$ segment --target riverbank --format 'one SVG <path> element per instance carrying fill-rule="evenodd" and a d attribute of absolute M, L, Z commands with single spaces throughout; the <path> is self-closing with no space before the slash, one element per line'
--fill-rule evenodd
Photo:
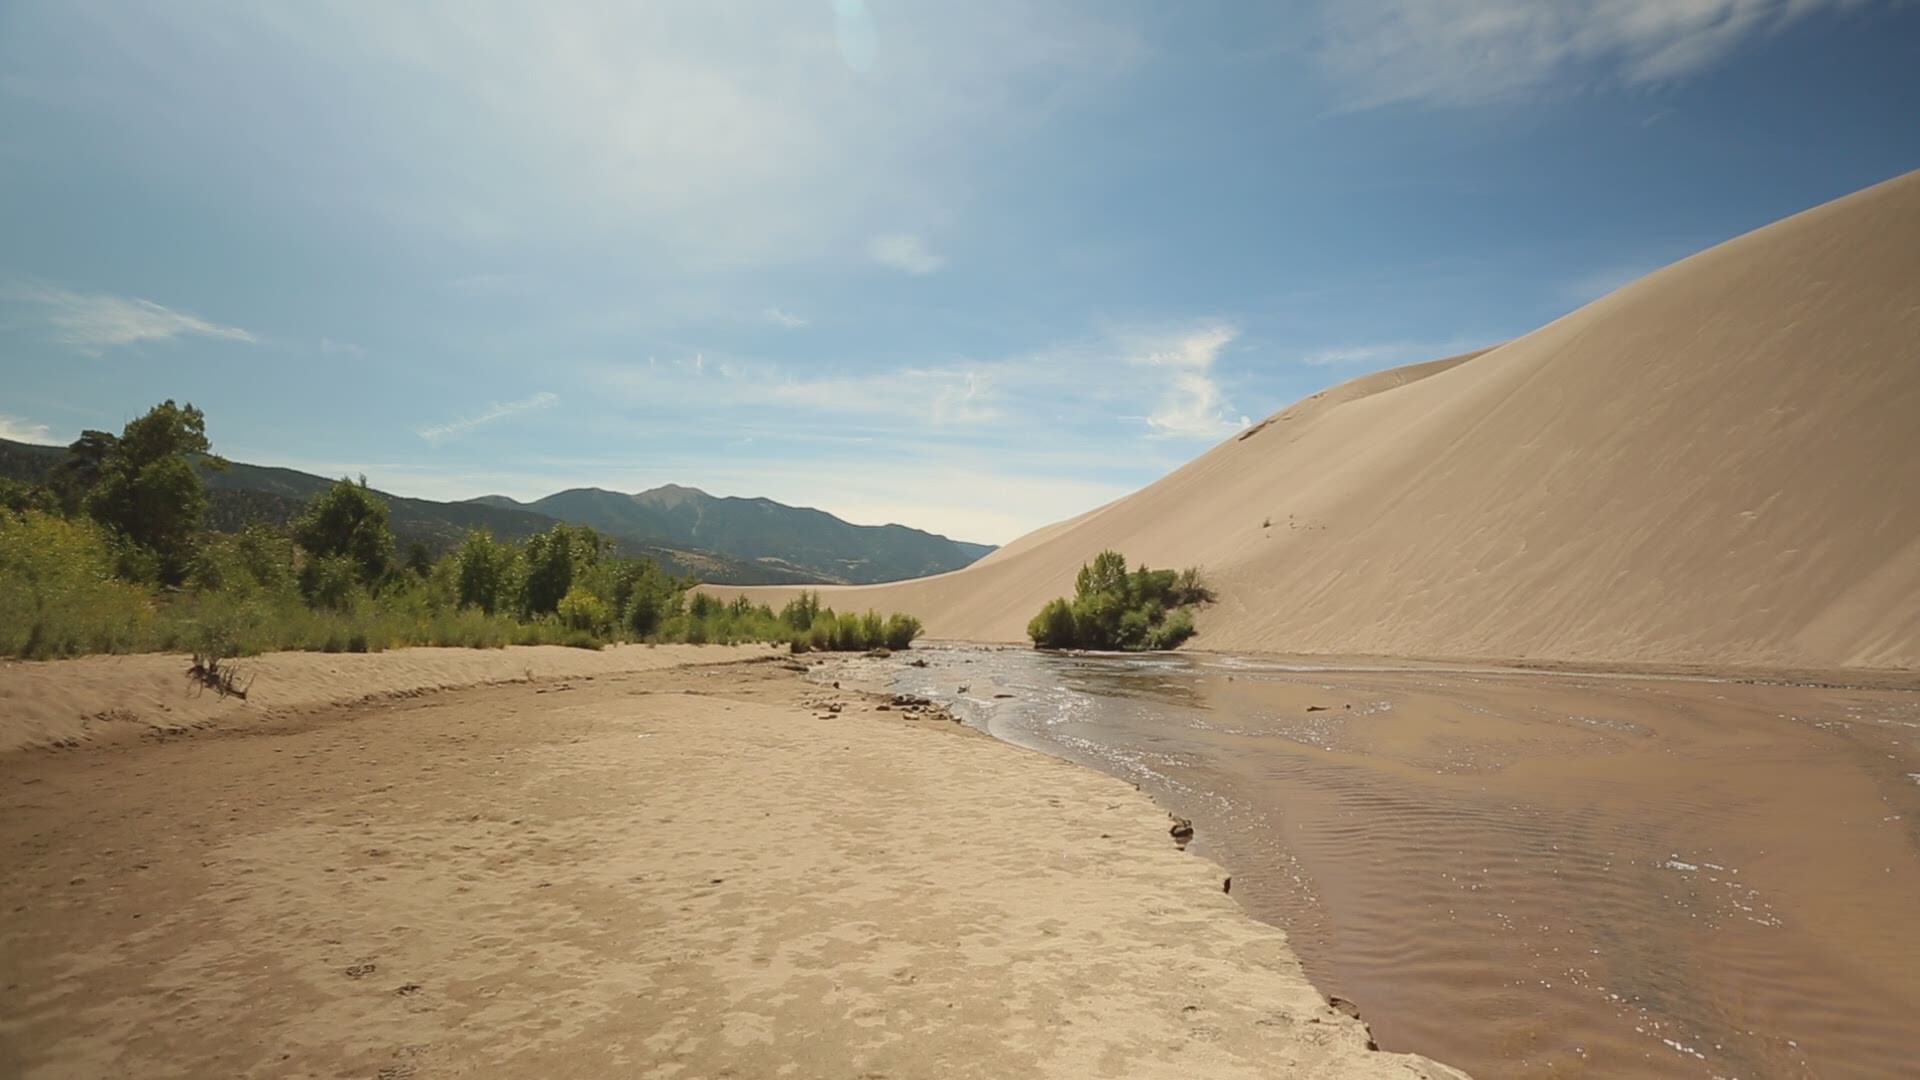
<path fill-rule="evenodd" d="M 559 678 L 579 678 L 654 670 L 683 665 L 726 663 L 769 655 L 770 647 L 769 646 L 618 645 L 596 650 L 547 645 L 500 648 L 417 647 L 377 653 L 279 652 L 227 662 L 245 698 L 222 694 L 188 680 L 189 658 L 179 654 L 96 655 L 53 661 L 0 660 L 0 752 L 30 748 L 72 748 L 172 736 L 209 728 L 256 727 L 323 708 L 377 704 L 445 690 Z"/>
<path fill-rule="evenodd" d="M 1417 1050 L 1482 1075 L 1627 1078 L 1820 1076 L 1903 1077 L 1911 1074 L 1913 1018 L 1920 1009 L 1920 932 L 1907 914 L 1920 877 L 1920 693 L 1724 671 L 1681 675 L 1526 671 L 1492 665 L 1213 654 L 1081 655 L 979 647 L 928 647 L 911 659 L 837 658 L 814 677 L 933 698 L 993 736 L 1130 780 L 1197 827 L 1196 847 L 1234 874 L 1233 898 L 1257 918 L 1287 928 L 1306 972 L 1319 989 L 1360 1002 L 1381 1046 Z"/>
<path fill-rule="evenodd" d="M 322 659 L 264 657 L 248 704 L 194 698 L 129 657 L 124 692 L 90 660 L 0 669 L 8 717 L 62 714 L 94 692 L 103 713 L 122 697 L 176 710 L 215 709 L 187 738 L 0 755 L 0 949 L 8 958 L 8 1007 L 0 1025 L 0 1071 L 10 1075 L 821 1075 L 1459 1077 L 1420 1058 L 1370 1051 L 1365 1027 L 1329 1006 L 1307 981 L 1283 934 L 1241 912 L 1212 864 L 1174 848 L 1165 813 L 1121 781 L 804 680 L 783 661 L 676 668 L 663 648 L 650 671 L 612 671 L 618 651 L 567 658 L 497 652 L 502 684 L 426 694 L 396 673 L 425 650 L 324 660 L 353 664 L 309 679 L 359 703 L 302 705 L 267 695 L 272 664 Z M 51 686 L 68 695 L 60 707 L 30 704 Z M 610 668 L 563 673 L 567 661 Z"/>

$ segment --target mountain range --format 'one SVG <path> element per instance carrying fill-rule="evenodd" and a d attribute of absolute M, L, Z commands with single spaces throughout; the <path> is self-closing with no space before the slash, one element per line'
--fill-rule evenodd
<path fill-rule="evenodd" d="M 821 510 L 791 507 L 765 498 L 717 497 L 695 488 L 671 484 L 634 494 L 591 488 L 569 489 L 526 504 L 501 496 L 485 496 L 471 502 L 503 510 L 529 511 L 618 535 L 646 537 L 660 543 L 710 551 L 821 582 L 871 583 L 901 580 L 945 572 L 970 564 L 993 550 L 993 546 L 963 542 L 898 525 L 868 526 L 851 524 Z"/>
<path fill-rule="evenodd" d="M 692 488 L 671 485 L 632 495 L 596 489 L 566 490 L 525 505 L 500 495 L 447 503 L 379 492 L 389 505 L 391 525 L 402 547 L 418 541 L 436 554 L 453 546 L 470 529 L 484 530 L 503 540 L 522 540 L 562 521 L 588 525 L 608 535 L 622 554 L 650 556 L 668 572 L 719 584 L 855 584 L 883 582 L 959 569 L 994 549 L 989 545 L 965 543 L 899 525 L 859 526 L 815 509 L 788 506 L 768 499 L 718 498 Z M 283 525 L 293 520 L 312 497 L 334 482 L 328 478 L 288 468 L 234 462 L 226 469 L 202 473 L 210 495 L 209 526 L 233 530 L 255 521 Z M 67 454 L 66 448 L 0 439 L 0 477 L 28 482 L 42 481 Z"/>

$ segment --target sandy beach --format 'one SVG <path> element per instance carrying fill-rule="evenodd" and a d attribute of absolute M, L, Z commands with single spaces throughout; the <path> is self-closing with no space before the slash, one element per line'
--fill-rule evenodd
<path fill-rule="evenodd" d="M 1223 890 L 1222 870 L 1171 842 L 1167 814 L 1127 784 L 862 695 L 812 686 L 782 658 L 670 667 L 681 660 L 734 660 L 724 650 L 586 653 L 514 649 L 490 654 L 418 649 L 373 657 L 277 656 L 257 660 L 254 699 L 210 704 L 154 682 L 177 656 L 14 665 L 0 672 L 10 746 L 92 738 L 70 749 L 19 748 L 0 756 L 1 915 L 7 1006 L 0 1018 L 0 1071 L 10 1076 L 1194 1076 L 1455 1077 L 1463 1074 L 1415 1057 L 1372 1051 L 1364 1025 L 1332 1007 L 1305 979 L 1283 932 L 1251 920 Z M 150 723 L 128 701 L 216 713 L 169 725 Z M 73 736 L 58 718 L 130 709 Z M 352 664 L 350 682 L 324 673 L 326 664 Z"/>

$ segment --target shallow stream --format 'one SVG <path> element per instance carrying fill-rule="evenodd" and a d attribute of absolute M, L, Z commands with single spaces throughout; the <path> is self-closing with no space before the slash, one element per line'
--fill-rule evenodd
<path fill-rule="evenodd" d="M 1428 668 L 1328 667 L 1216 656 L 1060 656 L 1010 649 L 923 647 L 887 660 L 852 659 L 825 670 L 935 699 L 992 736 L 1129 778 L 1198 828 L 1197 847 L 1233 873 L 1233 894 L 1254 916 L 1284 928 L 1318 988 L 1356 1001 L 1384 1048 L 1421 1052 L 1484 1077 L 1909 1077 L 1920 1075 L 1920 693 L 1747 684 L 1706 680 Z"/>

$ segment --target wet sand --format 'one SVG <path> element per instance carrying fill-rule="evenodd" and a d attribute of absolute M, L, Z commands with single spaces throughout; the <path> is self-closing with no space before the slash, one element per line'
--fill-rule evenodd
<path fill-rule="evenodd" d="M 1458 1077 L 1420 1059 L 1368 1050 L 1363 1026 L 1330 1007 L 1302 975 L 1282 933 L 1247 917 L 1222 890 L 1220 868 L 1172 845 L 1165 812 L 1122 782 L 1057 760 L 1008 748 L 940 717 L 910 717 L 868 699 L 811 686 L 780 662 L 570 676 L 265 713 L 234 711 L 116 743 L 0 754 L 0 1075 L 26 1077 L 834 1076 Z M 50 665 L 6 686 L 13 709 L 61 673 Z M 135 717 L 103 722 L 114 732 L 139 727 Z M 327 662 L 294 657 L 289 671 Z"/>
<path fill-rule="evenodd" d="M 1910 1077 L 1920 1045 L 1920 792 L 1920 693 L 1733 683 L 1620 674 L 1285 670 L 1285 663 L 1224 658 L 1036 660 L 1029 652 L 926 653 L 933 667 L 892 672 L 897 685 L 945 694 L 997 735 L 1129 777 L 1197 823 L 1200 848 L 1233 871 L 1235 896 L 1253 915 L 1287 928 L 1315 984 L 1360 1003 L 1384 1047 L 1419 1051 L 1487 1076 L 1700 1077 Z"/>

